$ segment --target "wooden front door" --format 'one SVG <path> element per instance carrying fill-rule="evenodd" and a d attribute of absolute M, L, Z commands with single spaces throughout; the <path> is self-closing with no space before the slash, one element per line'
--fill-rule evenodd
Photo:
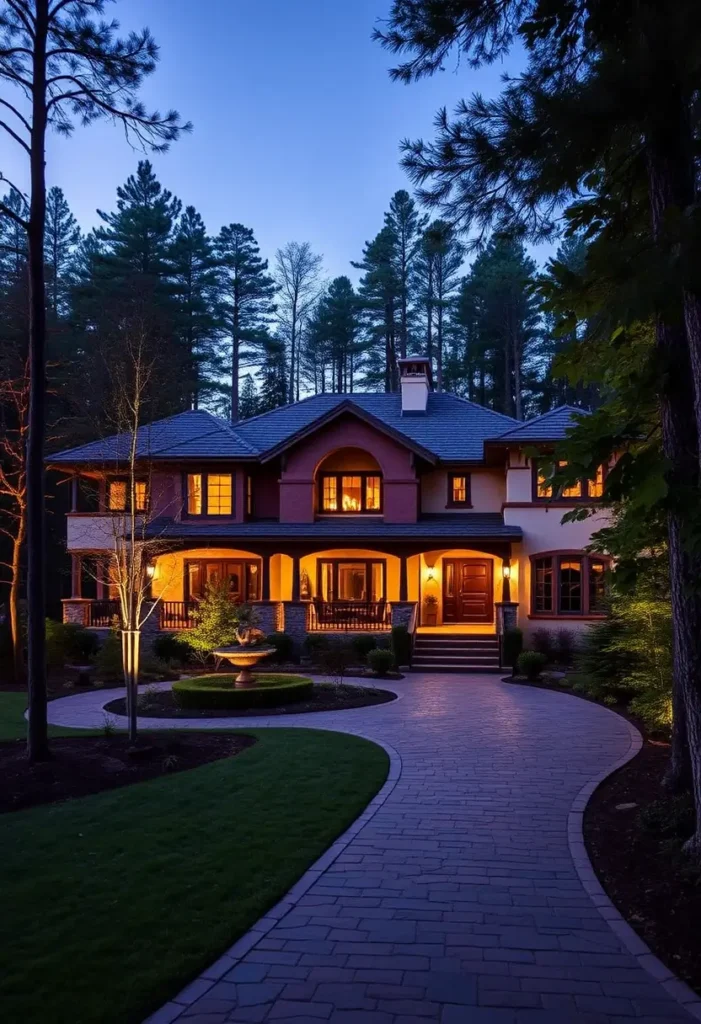
<path fill-rule="evenodd" d="M 493 604 L 492 561 L 488 559 L 444 559 L 443 568 L 443 623 L 492 623 L 494 613 Z"/>

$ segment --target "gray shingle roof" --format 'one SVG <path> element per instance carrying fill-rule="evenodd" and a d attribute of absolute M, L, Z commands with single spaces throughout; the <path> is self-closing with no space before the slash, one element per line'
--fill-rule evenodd
<path fill-rule="evenodd" d="M 500 513 L 428 514 L 415 523 L 385 523 L 379 518 L 355 518 L 351 521 L 339 518 L 318 519 L 311 523 L 282 523 L 275 521 L 252 521 L 241 523 L 185 520 L 181 522 L 166 518 L 154 520 L 148 527 L 150 537 L 199 539 L 204 540 L 232 538 L 251 539 L 307 539 L 324 537 L 349 540 L 371 538 L 380 539 L 420 539 L 427 538 L 469 540 L 519 540 L 522 535 L 521 527 L 506 525 Z"/>
<path fill-rule="evenodd" d="M 451 394 L 433 392 L 429 394 L 426 415 L 401 415 L 401 394 L 365 393 L 317 395 L 233 425 L 205 411 L 187 411 L 140 428 L 138 435 L 138 456 L 155 460 L 174 459 L 261 459 L 339 411 L 354 409 L 382 423 L 393 433 L 405 438 L 421 454 L 448 462 L 482 462 L 485 441 L 531 441 L 560 439 L 583 411 L 570 406 L 564 406 L 524 423 Z M 52 455 L 49 460 L 53 464 L 89 463 L 123 461 L 129 456 L 129 436 L 123 433 Z"/>
<path fill-rule="evenodd" d="M 200 457 L 250 457 L 256 454 L 249 444 L 235 433 L 229 424 L 206 411 L 199 410 L 184 412 L 142 427 L 137 432 L 137 457 L 154 459 Z M 124 461 L 129 457 L 130 434 L 118 434 L 49 456 L 50 463 L 99 462 Z"/>
<path fill-rule="evenodd" d="M 492 439 L 499 442 L 511 440 L 518 441 L 555 441 L 565 438 L 569 429 L 576 425 L 577 417 L 589 415 L 587 410 L 567 405 L 563 405 L 540 416 L 525 422 Z"/>
<path fill-rule="evenodd" d="M 397 393 L 359 393 L 335 395 L 318 395 L 237 424 L 236 432 L 263 454 L 308 428 L 318 419 L 329 415 L 336 408 L 351 403 L 444 461 L 459 460 L 480 461 L 483 457 L 483 441 L 501 433 L 518 422 L 511 418 L 445 392 L 431 392 L 429 397 L 426 415 L 401 416 L 401 395 Z"/>

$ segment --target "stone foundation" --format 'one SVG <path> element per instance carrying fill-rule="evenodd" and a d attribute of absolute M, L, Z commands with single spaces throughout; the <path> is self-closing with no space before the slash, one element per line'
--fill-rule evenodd
<path fill-rule="evenodd" d="M 258 602 L 253 605 L 256 621 L 256 628 L 258 628 L 267 635 L 274 632 L 282 632 L 283 607 L 280 601 L 265 601 L 263 602 Z"/>
<path fill-rule="evenodd" d="M 416 605 L 416 602 L 392 602 L 391 607 L 391 618 L 392 626 L 403 626 L 408 628 L 411 620 L 412 614 Z"/>
<path fill-rule="evenodd" d="M 292 638 L 296 653 L 298 656 L 307 635 L 307 602 L 284 602 L 283 607 L 283 631 Z"/>
<path fill-rule="evenodd" d="M 91 603 L 89 599 L 75 598 L 71 598 L 62 600 L 63 610 L 63 622 L 69 624 L 73 624 L 81 626 L 85 626 L 87 621 L 87 607 Z"/>

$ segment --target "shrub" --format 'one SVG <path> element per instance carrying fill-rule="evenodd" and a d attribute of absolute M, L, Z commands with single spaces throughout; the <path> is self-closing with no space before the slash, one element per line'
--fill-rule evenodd
<path fill-rule="evenodd" d="M 202 663 L 206 662 L 214 650 L 221 647 L 237 644 L 237 629 L 240 625 L 253 626 L 255 617 L 250 606 L 236 604 L 231 601 L 227 582 L 223 582 L 207 585 L 205 595 L 199 603 L 196 626 L 188 632 L 188 642 L 195 655 Z"/>
<path fill-rule="evenodd" d="M 531 642 L 533 650 L 546 656 L 549 662 L 553 659 L 554 644 L 554 640 L 552 632 L 545 628 L 538 628 L 533 631 L 531 635 Z"/>
<path fill-rule="evenodd" d="M 180 709 L 243 709 L 268 707 L 300 701 L 309 698 L 313 691 L 313 683 L 309 678 L 297 675 L 277 674 L 256 674 L 254 687 L 235 689 L 233 675 L 204 676 L 176 681 L 172 686 L 173 699 Z"/>
<path fill-rule="evenodd" d="M 100 647 L 95 660 L 96 672 L 99 678 L 109 681 L 123 678 L 123 670 L 121 636 L 119 630 L 111 629 Z"/>
<path fill-rule="evenodd" d="M 334 639 L 329 642 L 327 647 L 322 649 L 317 656 L 320 667 L 324 673 L 335 680 L 340 682 L 347 673 L 348 669 L 353 665 L 355 656 L 352 646 L 345 640 Z"/>
<path fill-rule="evenodd" d="M 306 655 L 311 658 L 315 658 L 329 649 L 331 642 L 330 638 L 321 634 L 308 634 L 303 641 L 303 650 Z"/>
<path fill-rule="evenodd" d="M 523 632 L 518 628 L 510 628 L 505 631 L 503 641 L 503 650 L 504 664 L 509 667 L 514 668 L 523 649 Z"/>
<path fill-rule="evenodd" d="M 188 662 L 192 656 L 192 649 L 186 637 L 176 633 L 162 633 L 154 640 L 153 651 L 154 655 L 160 660 L 164 662 L 174 662 L 182 664 Z"/>
<path fill-rule="evenodd" d="M 372 634 L 366 633 L 354 635 L 351 640 L 351 644 L 354 651 L 362 663 L 365 663 L 370 652 L 378 647 L 376 639 Z"/>
<path fill-rule="evenodd" d="M 275 657 L 277 661 L 282 662 L 292 661 L 294 653 L 294 642 L 292 637 L 288 634 L 284 632 L 272 632 L 266 638 L 266 644 L 275 647 Z"/>
<path fill-rule="evenodd" d="M 518 658 L 517 662 L 519 674 L 524 675 L 530 681 L 536 681 L 547 664 L 547 659 L 545 655 L 540 652 L 532 651 L 524 651 Z"/>
<path fill-rule="evenodd" d="M 567 667 L 571 665 L 575 648 L 575 639 L 573 633 L 566 629 L 560 629 L 556 632 L 555 639 L 555 656 L 560 666 Z"/>
<path fill-rule="evenodd" d="M 619 648 L 619 641 L 622 637 L 623 623 L 613 609 L 610 618 L 591 624 L 581 636 L 576 654 L 575 665 L 577 675 L 574 682 L 574 688 L 603 703 L 612 704 L 629 702 L 635 691 L 631 684 L 622 682 L 632 667 L 631 656 Z"/>
<path fill-rule="evenodd" d="M 391 637 L 391 646 L 394 656 L 395 666 L 407 665 L 411 664 L 412 646 L 411 638 L 407 627 L 403 625 L 392 626 Z"/>
<path fill-rule="evenodd" d="M 395 661 L 395 657 L 393 651 L 376 648 L 368 652 L 368 661 L 372 671 L 381 677 L 386 675 L 393 668 Z"/>
<path fill-rule="evenodd" d="M 98 635 L 77 624 L 61 623 L 51 619 L 46 619 L 46 628 L 47 665 L 51 668 L 61 668 L 67 663 L 74 662 L 84 664 L 92 660 L 96 653 L 99 645 Z"/>

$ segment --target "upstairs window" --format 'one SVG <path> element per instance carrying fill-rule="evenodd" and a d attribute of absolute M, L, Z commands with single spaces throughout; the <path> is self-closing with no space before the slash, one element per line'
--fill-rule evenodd
<path fill-rule="evenodd" d="M 356 514 L 379 513 L 382 509 L 382 480 L 379 474 L 359 472 L 357 473 L 345 473 L 323 474 L 320 479 L 320 496 L 319 507 L 321 512 L 327 514 Z"/>
<path fill-rule="evenodd" d="M 542 466 L 535 464 L 533 474 L 533 501 L 545 501 L 555 499 L 561 501 L 597 501 L 603 498 L 604 492 L 605 470 L 604 466 L 599 466 L 593 479 L 581 478 L 555 492 L 550 477 L 550 470 L 547 465 Z M 567 465 L 567 461 L 561 460 L 557 464 L 558 470 L 564 470 Z"/>
<path fill-rule="evenodd" d="M 464 474 L 450 473 L 448 476 L 448 496 L 447 507 L 471 507 L 471 479 L 469 474 Z"/>
<path fill-rule="evenodd" d="M 107 504 L 109 511 L 118 512 L 124 512 L 128 509 L 129 481 L 124 479 L 109 479 L 107 487 Z M 147 482 L 143 480 L 136 480 L 135 485 L 135 503 L 137 512 L 145 512 L 147 507 L 148 493 Z"/>
<path fill-rule="evenodd" d="M 208 515 L 213 516 L 230 516 L 233 512 L 233 487 L 232 474 L 197 474 L 187 474 L 187 502 L 186 507 L 188 516 Z"/>
<path fill-rule="evenodd" d="M 605 611 L 606 575 L 609 565 L 609 559 L 579 553 L 569 554 L 555 553 L 533 557 L 531 561 L 532 569 L 531 573 L 532 583 L 531 614 L 535 616 L 555 617 L 604 615 Z"/>

